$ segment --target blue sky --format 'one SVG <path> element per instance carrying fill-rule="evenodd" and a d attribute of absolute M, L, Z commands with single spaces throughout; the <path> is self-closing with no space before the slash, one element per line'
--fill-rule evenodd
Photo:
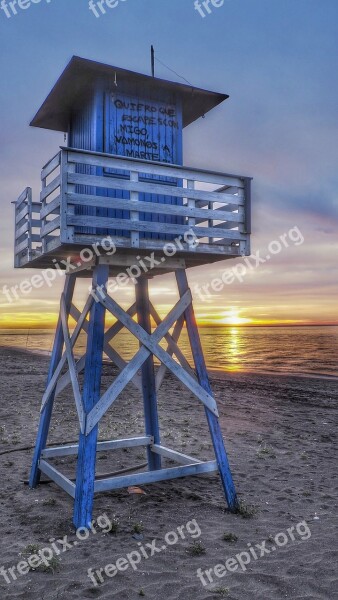
<path fill-rule="evenodd" d="M 227 0 L 203 19 L 195 9 L 193 0 L 126 0 L 97 19 L 89 9 L 87 0 L 43 0 L 9 18 L 0 10 L 1 127 L 0 196 L 2 211 L 0 236 L 3 255 L 0 277 L 0 326 L 23 321 L 28 314 L 55 314 L 61 289 L 39 290 L 16 305 L 8 306 L 1 292 L 3 284 L 14 285 L 31 273 L 12 269 L 13 217 L 11 202 L 29 184 L 38 198 L 41 167 L 64 141 L 61 134 L 31 128 L 27 125 L 73 54 L 146 73 L 150 70 L 150 44 L 154 44 L 158 57 L 195 85 L 228 93 L 231 99 L 185 130 L 184 161 L 188 165 L 254 176 L 253 215 L 253 249 L 264 248 L 268 242 L 297 225 L 306 239 L 301 246 L 289 248 L 253 273 L 242 284 L 238 283 L 213 296 L 211 303 L 196 302 L 198 313 L 205 320 L 235 308 L 245 319 L 262 320 L 336 322 L 337 275 L 338 101 L 338 1 L 331 0 Z M 211 280 L 225 265 L 219 264 L 191 271 L 189 277 L 192 285 Z M 155 286 L 159 303 L 165 313 L 169 292 L 174 294 L 170 277 L 159 279 Z M 155 71 L 159 77 L 181 81 L 157 62 Z M 120 299 L 128 301 L 126 293 Z"/>

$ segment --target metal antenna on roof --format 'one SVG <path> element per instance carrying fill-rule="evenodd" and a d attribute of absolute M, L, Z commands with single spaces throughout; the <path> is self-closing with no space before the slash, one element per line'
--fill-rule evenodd
<path fill-rule="evenodd" d="M 151 65 L 152 77 L 155 77 L 155 52 L 154 47 L 155 46 L 151 45 Z"/>

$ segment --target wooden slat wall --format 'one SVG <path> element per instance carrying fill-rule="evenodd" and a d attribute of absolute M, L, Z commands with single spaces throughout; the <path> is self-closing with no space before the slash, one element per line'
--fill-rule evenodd
<path fill-rule="evenodd" d="M 96 142 L 97 133 L 96 120 L 96 114 L 97 108 L 95 105 L 95 96 L 90 92 L 86 98 L 81 98 L 78 105 L 73 111 L 71 118 L 69 133 L 69 143 L 75 148 L 86 150 L 100 151 L 103 149 Z M 82 233 L 96 235 L 96 229 L 90 226 L 91 216 L 97 216 L 97 211 L 94 207 L 84 206 L 77 206 L 75 209 L 75 214 L 88 216 L 85 226 L 76 228 L 76 233 Z M 76 165 L 76 173 L 91 175 L 99 174 L 102 172 L 94 166 L 82 163 Z M 77 193 L 84 194 L 96 194 L 95 188 L 85 184 L 77 184 L 75 189 Z M 106 214 L 101 211 L 102 217 Z"/>

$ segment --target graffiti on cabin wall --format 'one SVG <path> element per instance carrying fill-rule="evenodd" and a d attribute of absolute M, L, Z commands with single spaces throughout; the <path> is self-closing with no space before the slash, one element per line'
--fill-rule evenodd
<path fill-rule="evenodd" d="M 166 104 L 161 102 L 142 102 L 134 97 L 111 94 L 109 102 L 109 118 L 110 122 L 109 133 L 109 153 L 121 155 L 138 159 L 143 159 L 168 163 L 177 163 L 177 136 L 180 126 L 175 105 Z"/>

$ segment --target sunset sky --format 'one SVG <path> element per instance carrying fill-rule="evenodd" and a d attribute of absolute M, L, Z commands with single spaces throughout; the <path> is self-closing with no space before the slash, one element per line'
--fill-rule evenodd
<path fill-rule="evenodd" d="M 338 191 L 338 0 L 227 0 L 203 19 L 195 9 L 193 0 L 126 0 L 99 18 L 89 11 L 87 0 L 42 0 L 10 17 L 0 10 L 1 136 L 0 186 L 1 216 L 0 328 L 41 328 L 55 324 L 62 284 L 61 278 L 52 288 L 39 289 L 16 302 L 8 303 L 2 286 L 11 287 L 32 276 L 33 271 L 13 269 L 13 208 L 11 204 L 27 185 L 32 187 L 35 201 L 39 197 L 41 168 L 63 143 L 63 134 L 28 127 L 29 122 L 72 56 L 76 55 L 149 74 L 150 45 L 154 44 L 158 58 L 196 86 L 229 94 L 231 98 L 184 131 L 184 163 L 189 166 L 253 176 L 252 250 L 265 256 L 268 243 L 295 228 L 301 233 L 304 243 L 291 243 L 266 263 L 250 270 L 244 278 L 204 297 L 200 290 L 226 269 L 235 267 L 236 261 L 223 262 L 190 270 L 188 274 L 199 322 L 208 325 L 307 324 L 338 324 L 337 307 L 338 277 Z M 151 283 L 152 294 L 161 314 L 165 314 L 177 298 L 172 276 L 161 276 Z M 157 62 L 156 73 L 161 78 L 183 81 Z M 117 299 L 125 306 L 132 301 L 132 289 L 120 291 Z M 85 299 L 86 285 L 82 283 L 77 295 L 79 304 Z"/>

